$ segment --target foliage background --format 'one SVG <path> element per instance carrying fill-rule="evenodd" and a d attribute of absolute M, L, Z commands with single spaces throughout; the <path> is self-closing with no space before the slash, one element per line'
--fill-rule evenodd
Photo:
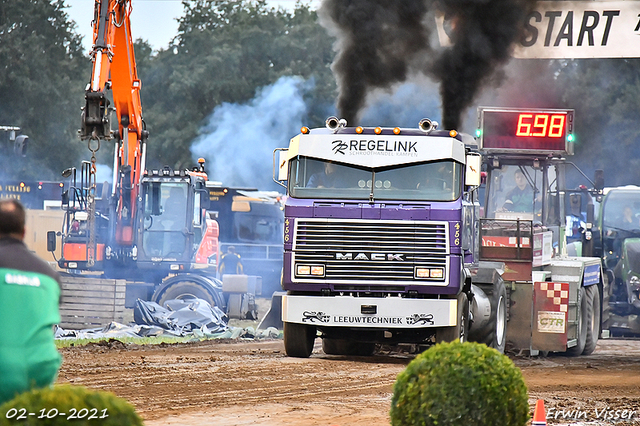
<path fill-rule="evenodd" d="M 178 32 L 169 48 L 154 52 L 145 40 L 136 40 L 137 67 L 143 86 L 141 92 L 144 116 L 149 130 L 148 167 L 191 167 L 197 155 L 190 148 L 212 131 L 210 120 L 216 108 L 226 105 L 246 105 L 264 88 L 273 84 L 283 77 L 296 76 L 306 83 L 299 90 L 305 105 L 301 120 L 307 126 L 322 126 L 327 115 L 335 114 L 336 84 L 330 68 L 335 54 L 332 47 L 334 41 L 320 25 L 315 11 L 300 3 L 291 11 L 269 8 L 264 1 L 193 0 L 184 2 L 185 12 L 180 20 Z M 62 170 L 89 158 L 88 147 L 76 137 L 85 86 L 89 79 L 91 63 L 81 46 L 76 24 L 69 19 L 62 0 L 0 0 L 0 125 L 21 127 L 31 140 L 26 158 L 14 156 L 6 133 L 0 131 L 0 179 L 58 180 Z M 640 110 L 638 59 L 592 59 L 588 60 L 512 60 L 505 69 L 497 71 L 474 103 L 478 106 L 532 106 L 576 109 L 576 163 L 591 177 L 596 168 L 604 168 L 607 186 L 640 183 L 639 130 L 637 117 Z M 438 88 L 430 81 L 414 80 L 388 90 L 371 93 L 361 124 L 415 126 L 420 117 L 440 118 Z M 286 116 L 263 115 L 278 136 L 277 146 L 287 146 L 293 122 Z M 473 134 L 476 123 L 475 110 L 469 110 L 461 130 Z M 97 158 L 101 164 L 112 165 L 112 148 L 103 145 Z M 239 138 L 257 123 L 247 122 L 229 130 Z M 270 174 L 249 183 L 262 189 L 272 184 Z M 232 136 L 225 144 L 243 143 Z M 271 169 L 271 157 L 260 160 Z M 213 179 L 223 170 L 209 170 Z M 224 153 L 225 145 L 216 146 L 216 152 Z M 248 146 L 246 156 L 254 149 Z"/>

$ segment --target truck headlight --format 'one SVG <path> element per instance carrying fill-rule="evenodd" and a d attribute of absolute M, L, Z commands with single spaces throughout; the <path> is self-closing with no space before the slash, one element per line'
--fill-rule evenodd
<path fill-rule="evenodd" d="M 415 267 L 415 278 L 426 279 L 430 278 L 435 279 L 444 279 L 444 268 L 437 268 Z"/>
<path fill-rule="evenodd" d="M 307 265 L 297 265 L 297 267 L 296 271 L 297 275 L 310 275 L 311 268 Z"/>
<path fill-rule="evenodd" d="M 297 264 L 296 267 L 296 275 L 303 276 L 324 276 L 325 272 L 324 265 L 307 265 Z"/>

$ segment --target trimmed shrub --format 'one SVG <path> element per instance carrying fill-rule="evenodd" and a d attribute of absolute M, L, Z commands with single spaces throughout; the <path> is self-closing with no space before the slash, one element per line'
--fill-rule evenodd
<path fill-rule="evenodd" d="M 143 426 L 143 421 L 135 411 L 134 407 L 124 399 L 106 391 L 92 391 L 80 386 L 62 385 L 51 388 L 35 389 L 21 394 L 0 406 L 0 426 L 12 425 L 55 426 L 67 425 L 84 426 L 130 426 Z"/>
<path fill-rule="evenodd" d="M 390 414 L 392 426 L 494 426 L 498 423 L 502 426 L 525 426 L 529 417 L 528 394 L 521 372 L 508 357 L 483 344 L 467 342 L 439 343 L 416 357 L 398 377 L 394 386 Z"/>

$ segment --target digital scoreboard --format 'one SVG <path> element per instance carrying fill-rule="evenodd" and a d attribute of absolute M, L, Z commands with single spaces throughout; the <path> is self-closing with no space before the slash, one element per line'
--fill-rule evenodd
<path fill-rule="evenodd" d="M 491 108 L 481 107 L 478 111 L 478 127 L 477 134 L 480 148 L 488 152 L 515 152 L 545 154 L 573 154 L 573 138 L 574 110 L 566 109 L 527 109 L 505 108 Z"/>

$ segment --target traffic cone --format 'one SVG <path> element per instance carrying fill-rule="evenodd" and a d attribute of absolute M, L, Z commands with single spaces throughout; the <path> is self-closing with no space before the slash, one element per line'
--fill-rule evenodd
<path fill-rule="evenodd" d="M 544 406 L 544 402 L 542 399 L 538 399 L 535 406 L 533 418 L 532 422 L 532 426 L 547 426 L 546 417 L 546 412 Z"/>

